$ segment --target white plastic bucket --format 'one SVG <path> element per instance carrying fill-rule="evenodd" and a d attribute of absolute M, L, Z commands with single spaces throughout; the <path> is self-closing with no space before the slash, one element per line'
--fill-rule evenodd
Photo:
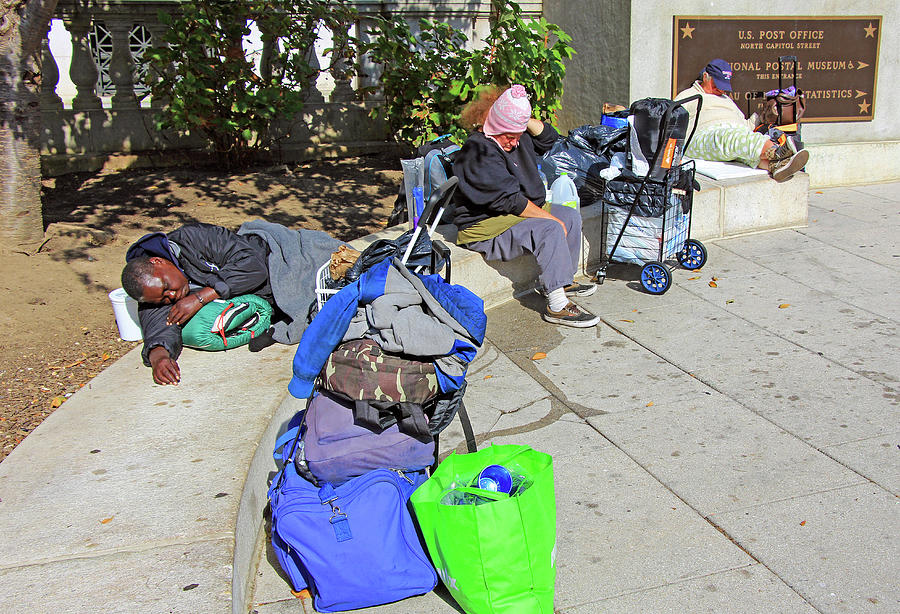
<path fill-rule="evenodd" d="M 112 305 L 120 338 L 125 341 L 138 341 L 142 340 L 142 332 L 139 324 L 138 311 L 138 303 L 125 292 L 123 288 L 117 288 L 108 294 Z"/>

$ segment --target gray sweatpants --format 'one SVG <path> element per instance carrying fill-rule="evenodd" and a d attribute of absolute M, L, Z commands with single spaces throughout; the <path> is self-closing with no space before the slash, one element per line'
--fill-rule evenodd
<path fill-rule="evenodd" d="M 527 252 L 533 254 L 540 270 L 538 278 L 546 293 L 573 283 L 580 257 L 581 245 L 582 218 L 579 210 L 560 205 L 553 205 L 550 212 L 565 224 L 567 231 L 565 235 L 560 224 L 553 220 L 538 218 L 528 218 L 518 223 L 496 237 L 488 240 L 469 243 L 464 246 L 482 254 L 486 260 L 496 260 L 507 261 L 520 256 Z"/>

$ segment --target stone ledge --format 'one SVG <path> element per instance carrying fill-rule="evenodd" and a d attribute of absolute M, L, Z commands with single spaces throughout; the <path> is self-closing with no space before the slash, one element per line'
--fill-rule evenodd
<path fill-rule="evenodd" d="M 701 240 L 715 239 L 771 230 L 805 226 L 807 222 L 809 177 L 806 173 L 799 173 L 788 182 L 779 184 L 764 176 L 718 181 L 698 177 L 702 189 L 694 193 L 691 237 Z M 481 255 L 455 245 L 456 229 L 451 225 L 442 225 L 436 230 L 435 237 L 443 240 L 451 248 L 452 282 L 464 285 L 484 299 L 486 309 L 500 304 L 533 289 L 536 274 L 536 264 L 532 256 L 526 255 L 508 262 L 485 262 Z M 594 205 L 582 208 L 583 224 L 583 247 L 581 273 L 589 277 L 597 270 L 600 260 L 601 206 Z M 361 249 L 378 238 L 396 238 L 406 227 L 397 226 L 352 242 L 355 248 Z"/>

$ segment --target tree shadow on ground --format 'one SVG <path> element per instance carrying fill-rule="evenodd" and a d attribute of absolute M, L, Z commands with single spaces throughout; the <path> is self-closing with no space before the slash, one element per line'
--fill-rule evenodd
<path fill-rule="evenodd" d="M 88 257 L 92 243 L 103 244 L 103 238 L 95 233 L 117 235 L 170 230 L 191 222 L 208 222 L 235 229 L 247 221 L 260 218 L 290 227 L 322 230 L 342 240 L 350 240 L 383 228 L 399 186 L 402 175 L 396 155 L 378 155 L 284 165 L 227 173 L 217 169 L 195 168 L 148 169 L 69 174 L 44 181 L 43 214 L 45 230 L 54 224 L 71 233 L 76 226 L 94 237 L 58 254 L 62 258 Z"/>

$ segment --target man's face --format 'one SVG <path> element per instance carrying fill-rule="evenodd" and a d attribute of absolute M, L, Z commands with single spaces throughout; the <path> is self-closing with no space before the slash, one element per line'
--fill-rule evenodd
<path fill-rule="evenodd" d="M 706 93 L 719 96 L 724 95 L 725 92 L 717 87 L 714 82 L 712 78 L 707 75 L 703 79 L 702 88 Z"/>
<path fill-rule="evenodd" d="M 494 136 L 494 138 L 504 151 L 511 152 L 516 146 L 517 148 L 522 133 L 504 133 Z"/>
<path fill-rule="evenodd" d="M 173 304 L 188 295 L 190 291 L 188 279 L 173 263 L 163 258 L 154 257 L 150 260 L 154 267 L 154 275 L 151 281 L 144 285 L 141 302 L 152 304 Z"/>

